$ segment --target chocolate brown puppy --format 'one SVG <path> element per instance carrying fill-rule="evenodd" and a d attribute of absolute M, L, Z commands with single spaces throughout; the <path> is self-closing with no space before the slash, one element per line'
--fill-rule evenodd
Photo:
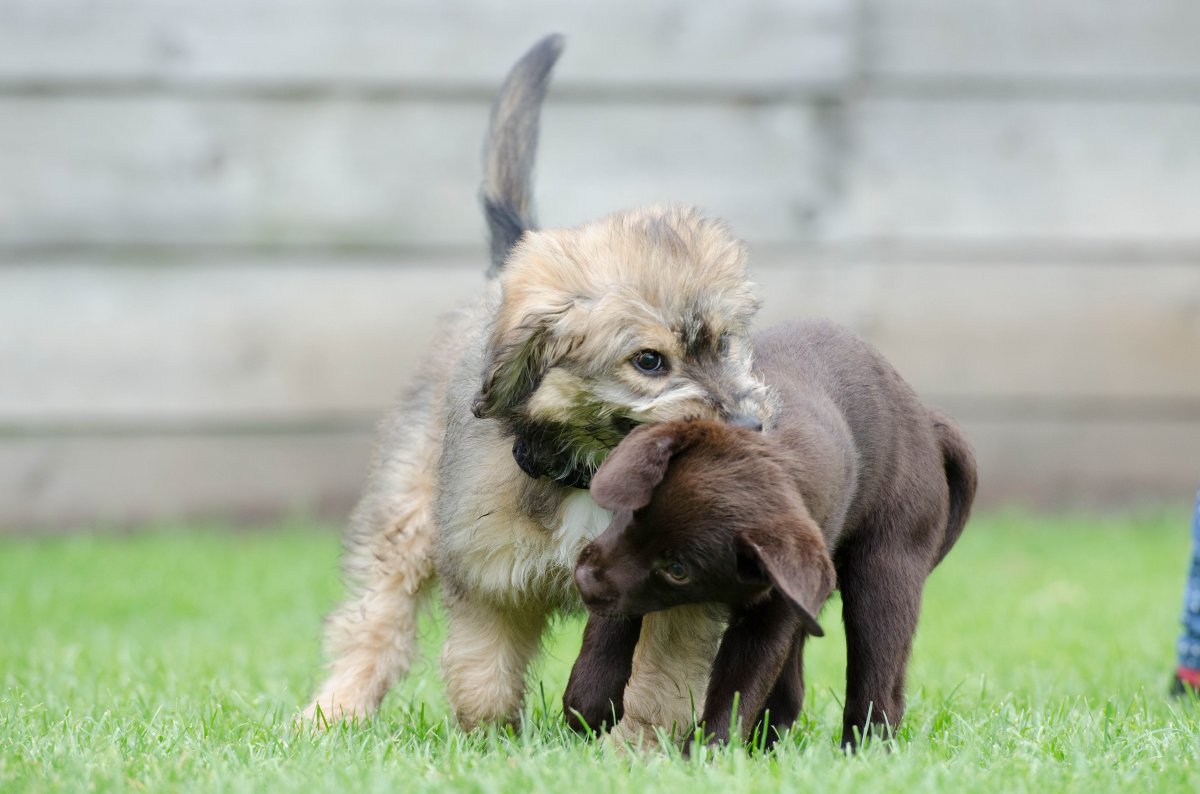
<path fill-rule="evenodd" d="M 619 700 L 642 615 L 683 604 L 718 602 L 730 606 L 730 619 L 707 682 L 694 682 L 706 735 L 720 742 L 739 724 L 744 737 L 764 719 L 768 740 L 797 717 L 803 700 L 802 650 L 807 635 L 822 635 L 815 617 L 835 585 L 841 590 L 848 660 L 842 743 L 853 747 L 870 728 L 895 729 L 903 716 L 905 678 L 925 580 L 957 540 L 967 519 L 977 486 L 976 466 L 969 444 L 951 419 L 926 407 L 880 354 L 846 329 L 826 321 L 803 321 L 772 328 L 755 339 L 756 371 L 774 392 L 772 418 L 763 432 L 706 421 L 679 421 L 636 429 L 609 457 L 592 482 L 592 499 L 615 514 L 607 530 L 582 551 L 574 575 L 590 614 L 584 645 L 571 677 L 572 701 L 590 705 L 582 719 L 600 722 Z"/>

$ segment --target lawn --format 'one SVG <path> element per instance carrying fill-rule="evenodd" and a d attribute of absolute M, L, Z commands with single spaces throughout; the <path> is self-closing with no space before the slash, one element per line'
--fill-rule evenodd
<path fill-rule="evenodd" d="M 437 615 L 426 622 L 426 659 L 387 700 L 377 720 L 315 736 L 290 730 L 290 719 L 319 678 L 319 620 L 338 596 L 336 532 L 328 528 L 295 525 L 241 533 L 213 527 L 166 528 L 130 536 L 0 540 L 0 790 L 334 790 L 532 792 L 687 790 L 689 794 L 776 791 L 1200 791 L 1200 705 L 1165 698 L 1188 543 L 1188 516 L 1183 508 L 1154 518 L 1089 520 L 1002 515 L 978 517 L 930 581 L 910 675 L 909 710 L 899 738 L 890 749 L 877 744 L 850 758 L 837 751 L 844 654 L 835 603 L 823 615 L 828 637 L 808 644 L 808 696 L 804 718 L 771 755 L 733 748 L 690 761 L 668 753 L 631 761 L 563 730 L 557 706 L 582 627 L 576 618 L 560 624 L 532 676 L 526 726 L 519 736 L 496 732 L 464 735 L 450 724 L 436 669 Z"/>

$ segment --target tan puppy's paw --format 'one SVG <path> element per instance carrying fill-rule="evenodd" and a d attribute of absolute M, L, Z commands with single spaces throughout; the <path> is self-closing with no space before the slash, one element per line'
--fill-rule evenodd
<path fill-rule="evenodd" d="M 607 734 L 605 741 L 606 748 L 622 756 L 643 754 L 655 752 L 661 748 L 660 739 L 654 726 L 639 720 L 623 719 Z"/>
<path fill-rule="evenodd" d="M 330 694 L 324 694 L 315 700 L 293 718 L 293 727 L 298 730 L 322 732 L 341 722 L 355 722 L 367 719 L 370 712 L 365 706 L 342 701 Z"/>

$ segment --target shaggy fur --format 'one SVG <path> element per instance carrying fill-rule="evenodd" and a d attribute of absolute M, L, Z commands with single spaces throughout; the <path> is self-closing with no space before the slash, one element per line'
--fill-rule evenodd
<path fill-rule="evenodd" d="M 582 552 L 574 575 L 591 615 L 572 681 L 576 699 L 594 711 L 581 716 L 598 719 L 622 693 L 615 671 L 631 669 L 642 615 L 688 604 L 722 604 L 732 611 L 709 675 L 698 675 L 695 654 L 688 650 L 679 662 L 694 691 L 707 690 L 699 710 L 706 733 L 723 741 L 739 726 L 742 737 L 761 724 L 767 743 L 795 720 L 803 699 L 802 652 L 806 636 L 823 634 L 815 617 L 837 580 L 842 592 L 848 651 L 843 744 L 852 745 L 872 727 L 894 728 L 902 718 L 904 682 L 924 581 L 962 532 L 976 489 L 975 463 L 968 444 L 951 420 L 926 408 L 876 350 L 832 323 L 812 321 L 777 328 L 758 337 L 759 372 L 780 397 L 775 419 L 765 433 L 704 421 L 666 423 L 634 430 L 604 463 L 593 482 L 593 498 L 616 513 L 609 528 Z"/>
<path fill-rule="evenodd" d="M 552 36 L 536 45 L 514 68 L 496 101 L 485 159 L 484 204 L 493 246 L 492 274 L 482 299 L 452 317 L 438 335 L 415 388 L 383 422 L 370 478 L 344 538 L 344 566 L 348 597 L 326 623 L 331 672 L 307 711 L 308 718 L 369 715 L 414 660 L 418 608 L 437 575 L 449 623 L 442 663 L 448 698 L 464 728 L 519 719 L 527 668 L 550 614 L 579 606 L 571 574 L 578 553 L 611 519 L 581 488 L 611 449 L 636 425 L 680 418 L 766 418 L 766 390 L 753 373 L 747 329 L 758 305 L 747 280 L 745 248 L 720 224 L 689 208 L 659 206 L 615 214 L 574 229 L 536 230 L 529 189 L 539 107 L 562 41 Z M 648 622 L 647 631 L 668 630 L 675 620 L 668 614 Z M 663 366 L 639 369 L 634 362 L 659 361 Z"/>

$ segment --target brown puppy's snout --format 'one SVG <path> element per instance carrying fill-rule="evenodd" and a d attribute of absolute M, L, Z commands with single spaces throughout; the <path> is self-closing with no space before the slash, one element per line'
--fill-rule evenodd
<path fill-rule="evenodd" d="M 574 578 L 584 604 L 590 606 L 600 606 L 612 603 L 616 598 L 616 593 L 610 581 L 605 577 L 598 547 L 593 543 L 584 548 L 577 562 L 574 573 Z"/>

